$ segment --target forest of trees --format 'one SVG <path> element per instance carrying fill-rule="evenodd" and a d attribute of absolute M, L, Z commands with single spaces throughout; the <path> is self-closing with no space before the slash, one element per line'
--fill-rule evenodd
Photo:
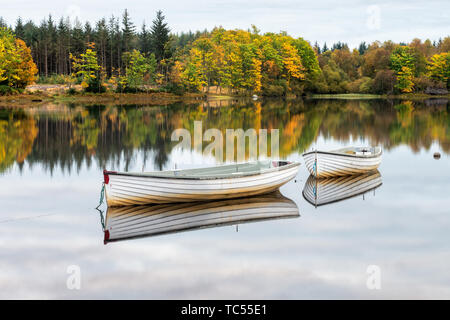
<path fill-rule="evenodd" d="M 162 12 L 158 11 L 150 27 L 144 23 L 140 29 L 133 23 L 127 10 L 119 17 L 103 18 L 93 24 L 88 22 L 84 24 L 64 18 L 56 20 L 50 15 L 38 24 L 18 18 L 14 26 L 8 26 L 0 17 L 0 56 L 2 52 L 1 44 L 6 36 L 11 38 L 11 31 L 23 44 L 15 44 L 30 50 L 37 71 L 29 64 L 28 77 L 19 87 L 34 81 L 34 73 L 38 72 L 38 81 L 42 83 L 81 84 L 85 91 L 96 92 L 115 90 L 121 92 L 140 91 L 146 84 L 158 89 L 177 93 L 206 91 L 214 89 L 216 93 L 226 90 L 235 94 L 255 94 L 271 96 L 301 95 L 311 93 L 359 93 L 392 94 L 418 92 L 434 94 L 447 94 L 450 83 L 450 37 L 435 41 L 415 39 L 409 43 L 375 42 L 371 44 L 361 43 L 357 49 L 351 50 L 347 44 L 339 42 L 328 48 L 326 44 L 321 47 L 317 43 L 313 45 L 301 38 L 293 38 L 284 32 L 263 34 L 254 26 L 248 30 L 226 30 L 220 27 L 211 30 L 175 34 L 171 31 Z M 1 78 L 2 67 L 0 63 L 0 85 L 8 85 L 8 80 Z M 10 51 L 3 49 L 4 55 Z"/>
<path fill-rule="evenodd" d="M 314 84 L 314 90 L 323 93 L 343 93 L 347 92 L 385 94 L 418 92 L 446 94 L 450 84 L 450 37 L 434 42 L 428 40 L 413 39 L 410 43 L 402 43 L 398 44 L 388 41 L 381 43 L 377 41 L 369 45 L 363 42 L 358 49 L 350 50 L 346 44 L 340 43 L 334 45 L 328 50 L 325 44 L 322 50 L 316 43 L 315 50 L 318 54 L 319 62 L 322 72 L 318 80 Z"/>

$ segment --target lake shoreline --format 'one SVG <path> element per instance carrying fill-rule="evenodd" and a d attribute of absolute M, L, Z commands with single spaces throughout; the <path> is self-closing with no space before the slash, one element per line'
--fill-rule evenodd
<path fill-rule="evenodd" d="M 193 94 L 177 95 L 170 93 L 161 92 L 147 93 L 114 93 L 109 92 L 105 93 L 93 93 L 61 94 L 29 93 L 24 93 L 16 95 L 0 96 L 0 106 L 18 106 L 29 105 L 34 106 L 45 103 L 72 103 L 95 104 L 126 104 L 131 105 L 138 104 L 153 105 L 170 104 L 178 102 L 193 103 L 205 100 L 206 96 L 203 94 Z"/>
<path fill-rule="evenodd" d="M 416 100 L 439 99 L 450 99 L 450 94 L 442 95 L 434 95 L 419 93 L 413 93 L 393 95 L 389 95 L 385 94 L 381 95 L 373 94 L 361 94 L 347 93 L 345 94 L 314 94 L 307 96 L 308 98 L 319 99 L 386 99 L 390 100 L 394 99 L 407 100 Z"/>
<path fill-rule="evenodd" d="M 182 95 L 177 95 L 165 92 L 139 93 L 115 93 L 111 92 L 101 93 L 78 93 L 74 94 L 62 93 L 58 93 L 52 94 L 40 92 L 25 92 L 25 93 L 14 95 L 0 96 L 0 106 L 7 107 L 30 105 L 35 106 L 44 103 L 65 103 L 116 104 L 131 105 L 135 104 L 158 105 L 164 105 L 178 102 L 193 103 L 208 101 L 215 101 L 241 99 L 251 99 L 251 96 L 204 93 L 186 93 Z M 387 99 L 414 100 L 418 101 L 432 99 L 450 99 L 450 94 L 444 95 L 434 95 L 415 93 L 410 94 L 390 95 L 358 94 L 347 93 L 349 94 L 312 94 L 301 97 L 270 97 L 262 96 L 257 99 L 264 99 L 279 98 L 288 100 L 303 99 L 353 99 L 357 100 L 376 99 Z"/>

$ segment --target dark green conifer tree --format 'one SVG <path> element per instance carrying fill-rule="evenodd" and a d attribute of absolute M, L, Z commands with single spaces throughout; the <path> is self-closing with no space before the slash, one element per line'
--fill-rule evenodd
<path fill-rule="evenodd" d="M 153 24 L 151 28 L 151 33 L 152 49 L 158 62 L 165 58 L 169 58 L 166 55 L 166 46 L 169 41 L 169 36 L 170 30 L 167 25 L 168 24 L 164 21 L 165 17 L 160 10 L 157 13 L 156 17 L 153 21 Z"/>

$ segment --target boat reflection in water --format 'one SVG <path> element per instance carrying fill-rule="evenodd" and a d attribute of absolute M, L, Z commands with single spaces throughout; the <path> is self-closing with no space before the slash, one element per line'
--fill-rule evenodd
<path fill-rule="evenodd" d="M 123 207 L 111 207 L 107 208 L 106 220 L 104 224 L 104 243 L 115 241 L 166 234 L 211 227 L 239 224 L 264 220 L 299 217 L 299 210 L 295 202 L 283 196 L 278 192 L 254 197 L 219 201 L 188 203 L 133 206 Z"/>
<path fill-rule="evenodd" d="M 382 185 L 382 177 L 378 170 L 363 174 L 329 178 L 318 179 L 311 175 L 306 182 L 303 191 L 303 198 L 315 207 L 336 202 L 355 197 L 377 188 Z"/>

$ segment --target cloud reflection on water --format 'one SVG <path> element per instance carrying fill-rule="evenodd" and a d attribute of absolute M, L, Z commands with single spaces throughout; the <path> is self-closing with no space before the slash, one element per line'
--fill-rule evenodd
<path fill-rule="evenodd" d="M 104 245 L 99 216 L 94 209 L 98 200 L 101 178 L 100 168 L 82 169 L 79 174 L 67 176 L 56 171 L 51 178 L 42 168 L 24 169 L 20 176 L 15 170 L 1 177 L 0 198 L 2 217 L 26 217 L 51 213 L 56 215 L 0 223 L 0 298 L 276 298 L 450 298 L 450 244 L 448 231 L 450 227 L 449 206 L 450 167 L 447 155 L 438 161 L 433 160 L 431 151 L 415 154 L 407 147 L 399 147 L 386 152 L 380 170 L 383 176 L 383 184 L 377 191 L 375 197 L 357 197 L 331 205 L 315 209 L 302 198 L 301 191 L 308 176 L 305 168 L 301 168 L 297 183 L 291 182 L 281 189 L 282 193 L 296 202 L 302 215 L 299 219 L 261 222 L 241 225 L 238 232 L 230 226 L 128 241 Z M 382 275 L 382 289 L 374 292 L 366 288 L 366 267 L 371 264 L 380 265 Z M 66 289 L 67 266 L 74 264 L 81 266 L 82 282 L 80 291 Z M 317 146 L 324 147 L 341 142 L 318 139 Z M 288 158 L 301 159 L 297 153 Z"/>

